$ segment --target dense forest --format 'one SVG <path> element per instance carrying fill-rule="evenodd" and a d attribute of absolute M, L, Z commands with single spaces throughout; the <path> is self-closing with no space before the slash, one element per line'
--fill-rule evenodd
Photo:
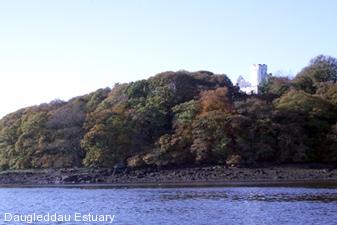
<path fill-rule="evenodd" d="M 190 72 L 184 71 L 160 73 L 148 79 L 124 84 L 115 84 L 113 88 L 100 89 L 84 96 L 76 97 L 66 102 L 58 100 L 43 104 L 22 109 L 8 115 L 0 120 L 0 169 L 84 167 L 112 167 L 118 164 L 132 167 L 163 166 L 179 166 L 213 164 L 239 164 L 245 166 L 251 166 L 266 162 L 271 163 L 337 163 L 337 58 L 321 55 L 314 58 L 294 78 L 270 76 L 267 82 L 260 86 L 260 94 L 246 95 L 225 75 L 217 75 L 207 71 Z"/>

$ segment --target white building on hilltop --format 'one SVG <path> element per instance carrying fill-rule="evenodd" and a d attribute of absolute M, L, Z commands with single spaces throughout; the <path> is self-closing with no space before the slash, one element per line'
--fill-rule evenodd
<path fill-rule="evenodd" d="M 241 90 L 249 94 L 253 93 L 257 94 L 259 85 L 267 81 L 268 78 L 267 73 L 267 65 L 265 64 L 254 64 L 250 66 L 250 74 L 248 78 L 250 79 L 246 80 L 241 76 L 238 77 L 237 83 Z"/>

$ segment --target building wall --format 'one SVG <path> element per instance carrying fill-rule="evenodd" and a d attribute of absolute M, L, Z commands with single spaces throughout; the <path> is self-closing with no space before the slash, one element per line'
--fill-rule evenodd
<path fill-rule="evenodd" d="M 267 65 L 265 64 L 254 64 L 250 66 L 250 70 L 249 79 L 248 81 L 245 81 L 241 76 L 239 77 L 238 82 L 239 85 L 241 90 L 245 92 L 250 94 L 251 92 L 256 93 L 258 93 L 258 86 L 262 83 L 263 83 L 267 81 Z M 245 82 L 249 84 L 250 85 L 245 85 L 244 86 Z"/>
<path fill-rule="evenodd" d="M 250 79 L 251 83 L 253 86 L 257 86 L 262 83 L 266 81 L 267 77 L 267 65 L 265 64 L 252 64 L 250 68 Z"/>

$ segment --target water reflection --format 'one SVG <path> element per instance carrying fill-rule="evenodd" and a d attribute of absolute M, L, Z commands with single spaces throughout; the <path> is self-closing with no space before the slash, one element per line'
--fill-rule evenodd
<path fill-rule="evenodd" d="M 239 201 L 255 201 L 278 202 L 298 202 L 296 201 L 321 202 L 325 203 L 336 202 L 337 204 L 337 193 L 335 189 L 328 190 L 326 189 L 321 190 L 317 189 L 317 192 L 313 192 L 308 189 L 299 189 L 302 191 L 293 191 L 297 189 L 289 188 L 285 189 L 271 188 L 266 188 L 252 189 L 251 192 L 241 192 L 238 190 L 250 189 L 248 188 L 240 188 L 236 191 L 227 188 L 222 190 L 216 189 L 212 191 L 206 190 L 208 191 L 197 190 L 193 190 L 186 191 L 186 190 L 171 192 L 168 191 L 162 192 L 158 199 L 161 201 L 170 201 L 197 200 L 216 200 Z M 153 199 L 149 199 L 148 201 L 153 201 Z"/>
<path fill-rule="evenodd" d="M 294 202 L 298 201 L 323 202 L 327 203 L 332 202 L 337 202 L 337 194 L 323 193 L 318 195 L 313 194 L 293 195 L 284 194 L 268 195 L 253 195 L 246 198 L 241 199 L 241 200 L 256 201 L 260 201 L 281 202 Z M 237 198 L 240 199 L 239 195 Z"/>

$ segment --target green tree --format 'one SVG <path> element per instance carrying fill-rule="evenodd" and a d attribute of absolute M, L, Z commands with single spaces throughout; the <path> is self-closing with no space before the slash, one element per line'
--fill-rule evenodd
<path fill-rule="evenodd" d="M 301 70 L 297 75 L 292 84 L 298 89 L 303 90 L 309 93 L 314 94 L 318 87 L 319 83 L 331 81 L 332 82 L 336 82 L 337 78 L 337 59 L 331 56 L 319 55 L 311 60 L 309 65 Z"/>

